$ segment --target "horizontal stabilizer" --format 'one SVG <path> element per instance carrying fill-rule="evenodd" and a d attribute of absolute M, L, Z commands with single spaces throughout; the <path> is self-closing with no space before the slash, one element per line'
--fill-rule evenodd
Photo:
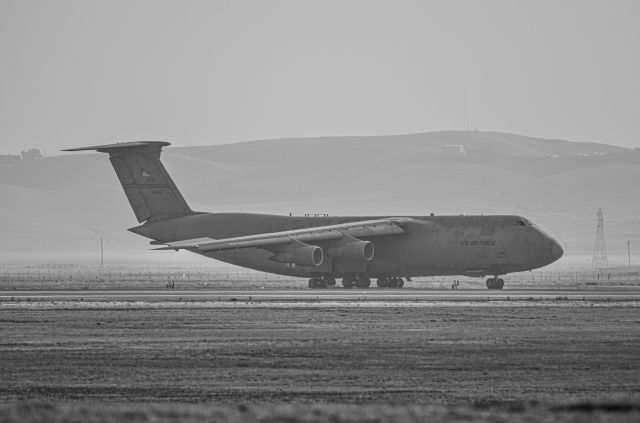
<path fill-rule="evenodd" d="M 156 146 L 157 147 L 163 147 L 171 145 L 169 142 L 161 141 L 134 141 L 132 142 L 125 142 L 102 145 L 75 148 L 63 150 L 62 151 L 76 152 L 77 151 L 89 151 L 93 150 L 103 152 L 107 152 L 115 150 Z"/>

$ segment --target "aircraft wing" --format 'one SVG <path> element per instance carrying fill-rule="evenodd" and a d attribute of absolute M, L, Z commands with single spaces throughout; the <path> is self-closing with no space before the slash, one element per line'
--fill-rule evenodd
<path fill-rule="evenodd" d="M 400 217 L 373 220 L 352 222 L 348 223 L 269 233 L 221 239 L 199 238 L 167 243 L 164 247 L 159 248 L 155 250 L 177 250 L 181 249 L 196 250 L 203 252 L 209 252 L 245 248 L 266 248 L 292 243 L 312 244 L 316 242 L 358 238 L 365 238 L 401 234 L 405 232 L 401 225 L 412 219 Z"/>

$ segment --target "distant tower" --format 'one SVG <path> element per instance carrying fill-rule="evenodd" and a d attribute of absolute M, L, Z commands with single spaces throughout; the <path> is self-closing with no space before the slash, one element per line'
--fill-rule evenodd
<path fill-rule="evenodd" d="M 593 267 L 596 274 L 600 274 L 604 270 L 608 269 L 608 262 L 606 244 L 604 229 L 603 210 L 601 206 L 597 212 L 597 222 L 593 255 L 592 262 Z"/>
<path fill-rule="evenodd" d="M 466 132 L 470 130 L 470 118 L 469 114 L 467 110 L 467 95 L 466 86 L 463 91 L 463 128 Z"/>

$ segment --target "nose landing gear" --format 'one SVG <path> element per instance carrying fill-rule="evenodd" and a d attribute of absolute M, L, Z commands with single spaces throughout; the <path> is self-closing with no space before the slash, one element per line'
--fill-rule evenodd
<path fill-rule="evenodd" d="M 498 278 L 498 276 L 493 277 L 495 278 L 488 278 L 486 281 L 486 285 L 488 289 L 503 289 L 504 285 L 504 281 L 502 278 Z"/>

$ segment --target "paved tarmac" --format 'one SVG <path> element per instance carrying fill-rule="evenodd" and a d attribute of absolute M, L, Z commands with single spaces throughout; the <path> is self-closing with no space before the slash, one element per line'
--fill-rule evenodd
<path fill-rule="evenodd" d="M 90 301 L 170 301 L 287 301 L 291 302 L 318 301 L 417 301 L 421 302 L 458 301 L 541 300 L 597 300 L 640 301 L 640 287 L 626 288 L 566 289 L 515 289 L 493 290 L 482 289 L 472 290 L 383 289 L 345 289 L 313 290 L 309 289 L 291 290 L 109 290 L 8 290 L 0 291 L 0 301 L 19 301 L 23 300 L 38 301 L 73 301 L 77 300 Z"/>

